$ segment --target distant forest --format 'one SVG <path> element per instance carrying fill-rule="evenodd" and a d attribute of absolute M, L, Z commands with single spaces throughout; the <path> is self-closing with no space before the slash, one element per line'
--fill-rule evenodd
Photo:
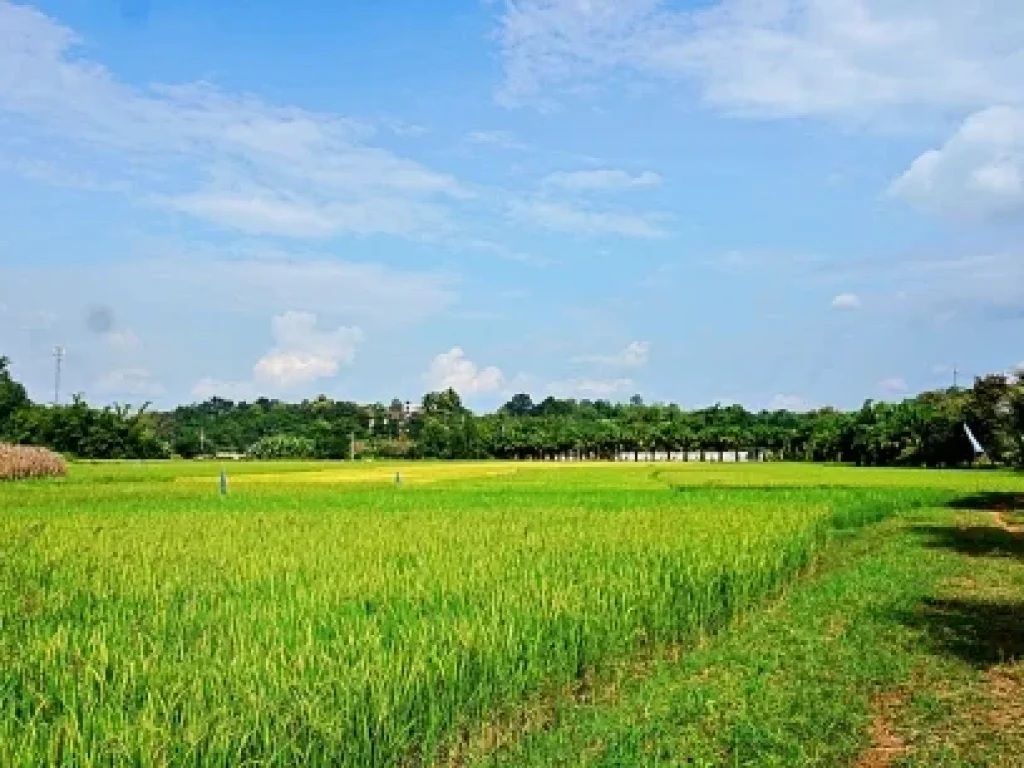
<path fill-rule="evenodd" d="M 968 465 L 978 459 L 965 425 L 985 449 L 984 462 L 1024 468 L 1024 379 L 997 373 L 976 379 L 971 387 L 927 392 L 899 403 L 866 401 L 860 409 L 849 411 L 824 408 L 801 414 L 783 410 L 752 412 L 734 404 L 687 411 L 673 404 L 645 403 L 636 395 L 629 403 L 548 398 L 536 403 L 528 394 L 517 394 L 495 412 L 478 416 L 466 408 L 455 391 L 427 393 L 413 408 L 399 401 L 366 405 L 320 397 L 295 404 L 263 398 L 247 403 L 216 398 L 163 413 L 125 406 L 93 408 L 76 396 L 70 404 L 57 406 L 31 403 L 23 386 L 10 376 L 7 358 L 0 358 L 0 441 L 46 446 L 78 458 L 190 458 L 228 452 L 259 458 L 306 458 L 343 459 L 351 457 L 476 459 L 489 458 L 542 459 L 571 454 L 594 458 L 612 458 L 621 451 L 720 451 L 764 449 L 775 459 L 848 463 L 872 466 L 956 467 Z"/>

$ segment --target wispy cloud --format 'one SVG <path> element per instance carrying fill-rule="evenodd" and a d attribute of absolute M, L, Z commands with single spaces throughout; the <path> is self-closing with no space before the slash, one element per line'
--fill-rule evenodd
<path fill-rule="evenodd" d="M 907 4 L 880 0 L 723 0 L 691 10 L 678 9 L 663 0 L 617 0 L 613 2 L 580 2 L 576 0 L 507 0 L 498 31 L 507 75 L 500 97 L 511 105 L 542 100 L 585 86 L 599 88 L 611 69 L 631 73 L 638 78 L 699 84 L 706 101 L 737 113 L 765 116 L 850 116 L 863 119 L 912 107 L 933 110 L 970 109 L 1024 101 L 1019 83 L 1024 81 L 1024 8 L 1012 1 L 967 4 L 954 0 Z"/>
<path fill-rule="evenodd" d="M 110 331 L 105 336 L 107 343 L 112 347 L 125 350 L 139 348 L 141 341 L 138 336 L 131 330 L 121 330 L 117 331 Z"/>
<path fill-rule="evenodd" d="M 108 395 L 113 395 L 143 397 L 158 397 L 164 394 L 165 390 L 162 384 L 156 381 L 149 370 L 141 368 L 129 368 L 125 369 L 114 369 L 103 374 L 95 383 L 95 388 L 98 392 Z"/>
<path fill-rule="evenodd" d="M 131 189 L 140 197 L 198 218 L 248 232 L 296 237 L 322 237 L 344 233 L 382 233 L 413 237 L 434 234 L 449 218 L 448 203 L 470 195 L 453 177 L 372 145 L 372 126 L 341 116 L 271 105 L 249 94 L 233 94 L 208 83 L 136 87 L 121 81 L 101 64 L 81 55 L 82 40 L 74 31 L 32 8 L 0 1 L 0 113 L 9 118 L 5 130 L 19 134 L 25 146 L 15 169 L 42 182 L 117 190 Z M 63 148 L 80 167 L 57 170 L 30 154 Z"/>
<path fill-rule="evenodd" d="M 605 355 L 598 354 L 594 355 L 582 355 L 572 358 L 573 362 L 599 365 L 609 367 L 635 368 L 646 366 L 650 358 L 650 342 L 634 341 L 621 350 L 613 354 Z"/>
<path fill-rule="evenodd" d="M 530 145 L 519 140 L 512 132 L 503 130 L 487 130 L 485 131 L 474 131 L 466 134 L 466 141 L 472 144 L 495 147 L 503 150 L 525 151 L 530 149 Z"/>
<path fill-rule="evenodd" d="M 575 192 L 604 192 L 658 186 L 663 182 L 661 176 L 653 171 L 645 171 L 635 175 L 623 170 L 613 169 L 595 169 L 591 170 L 566 171 L 549 174 L 542 182 L 544 186 L 556 187 Z"/>
<path fill-rule="evenodd" d="M 851 293 L 843 293 L 834 297 L 831 303 L 832 308 L 839 310 L 856 310 L 861 308 L 861 300 L 858 295 Z"/>
<path fill-rule="evenodd" d="M 879 381 L 878 386 L 881 391 L 887 395 L 892 396 L 896 396 L 906 394 L 909 388 L 906 381 L 900 377 L 890 377 Z"/>
<path fill-rule="evenodd" d="M 610 398 L 636 392 L 634 380 L 627 378 L 603 379 L 579 378 L 550 381 L 545 388 L 548 394 L 556 397 L 567 398 Z"/>
<path fill-rule="evenodd" d="M 265 316 L 282 313 L 296 307 L 318 314 L 337 316 L 359 326 L 402 327 L 416 324 L 449 310 L 458 300 L 458 279 L 451 274 L 434 271 L 394 268 L 379 263 L 345 260 L 319 250 L 271 248 L 254 244 L 240 244 L 226 249 L 191 241 L 144 241 L 100 264 L 68 265 L 55 272 L 42 265 L 0 265 L 0 300 L 19 312 L 81 305 L 84 296 L 107 305 L 131 303 L 151 313 L 175 314 L 194 311 L 241 312 Z M 118 287 L 124 285 L 134 286 L 128 296 Z"/>
<path fill-rule="evenodd" d="M 513 219 L 555 231 L 583 235 L 614 235 L 626 237 L 654 239 L 668 236 L 669 232 L 665 227 L 667 220 L 666 215 L 653 213 L 642 214 L 601 210 L 540 198 L 513 200 L 508 208 Z"/>

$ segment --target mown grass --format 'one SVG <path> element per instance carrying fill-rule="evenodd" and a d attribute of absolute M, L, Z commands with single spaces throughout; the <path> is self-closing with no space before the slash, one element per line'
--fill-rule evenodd
<path fill-rule="evenodd" d="M 972 473 L 935 473 L 929 489 L 918 475 L 842 473 L 842 488 L 799 488 L 799 469 L 816 487 L 833 468 L 668 468 L 655 466 L 387 465 L 229 464 L 232 493 L 218 497 L 215 465 L 180 463 L 74 466 L 67 481 L 44 481 L 0 488 L 0 764 L 387 765 L 433 760 L 460 733 L 547 686 L 569 684 L 597 665 L 650 646 L 697 642 L 780 589 L 812 564 L 837 531 L 874 522 L 893 512 L 949 496 L 937 488 L 979 489 Z M 1015 490 L 1023 485 L 1013 476 L 990 473 L 993 481 Z M 394 471 L 422 482 L 392 486 Z"/>

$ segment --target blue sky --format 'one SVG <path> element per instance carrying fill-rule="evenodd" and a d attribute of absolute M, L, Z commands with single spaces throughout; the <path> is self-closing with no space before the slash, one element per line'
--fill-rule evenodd
<path fill-rule="evenodd" d="M 299 399 L 320 393 L 353 400 L 415 399 L 428 389 L 452 385 L 476 408 L 491 408 L 514 394 L 671 400 L 688 407 L 735 401 L 750 407 L 858 406 L 865 398 L 891 399 L 951 383 L 954 364 L 965 376 L 1011 369 L 1024 360 L 1024 11 L 1018 0 L 700 0 L 407 0 L 403 3 L 139 0 L 13 4 L 0 0 L 0 348 L 37 399 L 52 398 L 52 348 L 66 347 L 63 388 L 97 402 L 152 400 L 162 407 L 212 396 Z"/>

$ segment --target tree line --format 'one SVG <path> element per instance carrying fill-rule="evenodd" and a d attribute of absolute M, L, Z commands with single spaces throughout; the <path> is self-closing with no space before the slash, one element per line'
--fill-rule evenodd
<path fill-rule="evenodd" d="M 160 417 L 143 406 L 138 408 L 117 404 L 101 408 L 90 407 L 80 396 L 74 396 L 68 405 L 50 406 L 32 403 L 23 385 L 11 378 L 8 358 L 0 356 L 0 442 L 46 447 L 71 457 L 109 459 L 145 459 L 170 457 L 172 450 L 168 442 L 157 434 L 157 427 Z"/>
<path fill-rule="evenodd" d="M 536 403 L 528 394 L 515 395 L 495 412 L 479 415 L 469 410 L 453 390 L 428 393 L 414 409 L 399 401 L 364 405 L 321 396 L 294 404 L 267 398 L 242 403 L 216 397 L 163 412 L 118 405 L 94 409 L 77 397 L 70 404 L 56 407 L 30 403 L 23 386 L 11 378 L 6 358 L 0 358 L 0 439 L 50 447 L 65 454 L 85 458 L 156 458 L 177 455 L 187 458 L 230 452 L 261 458 L 308 458 L 341 459 L 356 456 L 464 459 L 488 458 L 547 459 L 566 454 L 610 459 L 624 451 L 721 451 L 763 449 L 774 458 L 878 466 L 956 467 L 971 464 L 977 457 L 965 429 L 966 424 L 984 447 L 986 460 L 1003 465 L 1024 466 L 1024 379 L 998 374 L 977 378 L 970 388 L 957 387 L 924 393 L 897 403 L 868 401 L 852 412 L 827 408 L 801 413 L 782 410 L 753 412 L 734 404 L 686 411 L 674 404 L 644 403 L 638 395 L 625 404 L 600 400 L 547 398 Z"/>

